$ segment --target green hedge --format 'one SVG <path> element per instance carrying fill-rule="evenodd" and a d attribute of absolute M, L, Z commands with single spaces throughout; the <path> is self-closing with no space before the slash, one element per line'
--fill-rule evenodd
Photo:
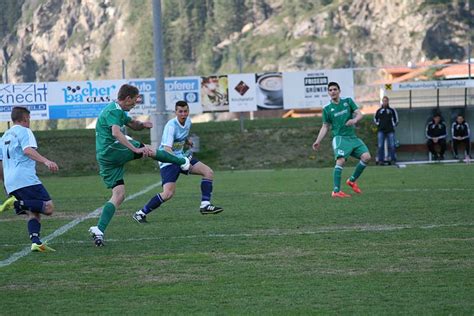
<path fill-rule="evenodd" d="M 316 153 L 312 150 L 311 146 L 321 126 L 321 118 L 277 119 L 246 120 L 244 124 L 245 132 L 240 132 L 240 121 L 213 122 L 193 124 L 192 133 L 200 137 L 200 152 L 195 156 L 216 170 L 262 169 L 289 168 L 326 167 L 334 165 L 330 142 L 331 138 L 329 134 L 322 145 L 322 150 Z M 54 131 L 35 131 L 40 153 L 57 162 L 61 168 L 60 175 L 84 175 L 93 174 L 98 172 L 95 156 L 95 139 L 94 130 L 58 130 Z M 358 135 L 367 143 L 373 155 L 376 144 L 376 137 L 371 117 L 365 117 L 358 127 Z M 156 164 L 150 160 L 138 160 L 130 163 L 127 167 L 129 172 L 156 172 Z M 129 135 L 148 144 L 150 140 L 148 131 L 137 132 L 129 130 Z M 44 166 L 39 166 L 39 173 L 43 175 L 48 174 Z"/>

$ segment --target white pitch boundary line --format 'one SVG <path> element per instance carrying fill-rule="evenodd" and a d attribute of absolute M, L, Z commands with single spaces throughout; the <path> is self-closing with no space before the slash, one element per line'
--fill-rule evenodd
<path fill-rule="evenodd" d="M 342 226 L 332 226 L 322 227 L 318 229 L 309 231 L 281 231 L 254 233 L 214 234 L 195 235 L 173 236 L 159 236 L 138 238 L 116 239 L 107 239 L 107 243 L 116 242 L 134 242 L 160 240 L 181 239 L 217 238 L 245 238 L 272 237 L 295 236 L 325 234 L 345 232 L 385 232 L 398 231 L 406 229 L 422 229 L 422 230 L 443 228 L 448 227 L 470 227 L 474 226 L 474 223 L 454 223 L 452 224 L 435 224 L 413 225 L 364 225 Z M 81 244 L 86 241 L 81 240 L 64 241 L 63 244 Z"/>
<path fill-rule="evenodd" d="M 101 213 L 102 207 L 101 207 L 88 214 L 84 216 L 78 218 L 59 228 L 49 235 L 42 239 L 45 243 L 65 233 L 83 221 L 91 218 L 96 217 Z M 8 258 L 4 260 L 0 261 L 0 268 L 9 265 L 27 255 L 32 251 L 29 245 L 20 251 L 13 254 Z M 144 189 L 125 198 L 124 202 L 131 200 L 161 185 L 161 181 L 149 186 Z"/>
<path fill-rule="evenodd" d="M 219 238 L 247 238 L 296 236 L 312 235 L 338 233 L 351 232 L 387 232 L 398 231 L 408 229 L 415 229 L 428 230 L 441 228 L 458 227 L 470 227 L 474 226 L 474 223 L 454 223 L 452 224 L 435 224 L 413 225 L 370 225 L 336 226 L 332 226 L 322 227 L 316 230 L 304 231 L 299 231 L 295 230 L 291 231 L 276 231 L 248 233 L 218 234 L 189 235 L 175 236 L 160 236 L 136 238 L 118 239 L 107 239 L 107 243 L 116 242 L 134 242 L 179 239 Z M 71 240 L 69 241 L 61 242 L 61 244 L 82 244 L 87 241 L 82 240 Z M 465 238 L 465 240 L 472 240 L 472 238 Z M 11 246 L 9 245 L 0 245 L 1 246 Z"/>

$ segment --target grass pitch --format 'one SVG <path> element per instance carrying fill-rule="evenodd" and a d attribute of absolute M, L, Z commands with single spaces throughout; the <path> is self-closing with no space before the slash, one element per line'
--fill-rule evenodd
<path fill-rule="evenodd" d="M 87 233 L 88 227 L 96 224 L 97 218 L 85 220 L 48 243 L 58 251 L 54 253 L 29 253 L 10 264 L 0 267 L 0 314 L 11 315 L 42 314 L 330 314 L 472 314 L 474 307 L 474 205 L 474 165 L 430 165 L 400 169 L 389 167 L 368 167 L 360 180 L 363 195 L 336 201 L 329 196 L 332 186 L 332 169 L 308 169 L 223 172 L 216 172 L 213 201 L 226 209 L 221 215 L 199 215 L 199 176 L 181 177 L 175 197 L 149 216 L 150 224 L 140 225 L 131 220 L 131 214 L 158 191 L 159 187 L 128 200 L 116 214 L 106 233 L 106 248 L 95 248 Z M 57 212 L 42 222 L 42 237 L 54 234 L 57 229 L 97 209 L 108 199 L 110 192 L 104 188 L 98 176 L 84 177 L 47 177 L 44 182 L 56 204 Z M 6 260 L 29 245 L 24 218 L 11 214 L 0 214 L 0 262 Z M 158 174 L 137 175 L 129 174 L 126 178 L 128 194 L 139 192 L 159 181 Z M 352 168 L 345 168 L 343 180 L 351 174 Z"/>

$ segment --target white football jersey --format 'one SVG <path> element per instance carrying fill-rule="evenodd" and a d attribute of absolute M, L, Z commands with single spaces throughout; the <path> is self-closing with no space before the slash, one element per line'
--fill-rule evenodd
<path fill-rule="evenodd" d="M 0 160 L 2 160 L 4 175 L 4 182 L 7 193 L 10 193 L 18 189 L 38 184 L 42 184 L 36 174 L 36 162 L 23 153 L 25 149 L 29 147 L 36 149 L 37 147 L 37 143 L 33 132 L 28 128 L 18 125 L 13 125 L 2 137 L 0 143 Z"/>
<path fill-rule="evenodd" d="M 166 146 L 171 147 L 175 155 L 179 157 L 184 157 L 184 147 L 187 138 L 189 134 L 192 123 L 189 117 L 185 121 L 184 125 L 181 125 L 176 117 L 167 122 L 163 131 L 162 139 L 160 147 L 163 151 L 165 145 Z M 160 169 L 171 164 L 169 163 L 160 163 Z"/>

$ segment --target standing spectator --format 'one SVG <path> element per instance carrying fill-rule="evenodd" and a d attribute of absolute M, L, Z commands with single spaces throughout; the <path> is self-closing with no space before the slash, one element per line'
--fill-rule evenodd
<path fill-rule="evenodd" d="M 446 130 L 446 126 L 442 120 L 440 113 L 435 113 L 432 119 L 426 126 L 426 130 L 427 146 L 435 160 L 444 160 L 444 154 L 446 150 L 446 138 L 447 134 Z M 439 145 L 439 153 L 436 149 L 436 145 Z"/>
<path fill-rule="evenodd" d="M 41 252 L 56 251 L 40 240 L 41 220 L 41 214 L 48 216 L 53 214 L 54 207 L 53 202 L 48 193 L 36 174 L 36 162 L 42 163 L 52 172 L 58 171 L 58 165 L 54 162 L 41 155 L 37 150 L 37 143 L 34 135 L 30 128 L 30 111 L 23 107 L 13 107 L 11 117 L 14 125 L 9 129 L 5 133 L 1 139 L 0 146 L 0 179 L 3 181 L 6 191 L 10 196 L 0 207 L 0 212 L 14 209 L 17 215 L 24 214 L 28 215 L 27 224 L 30 239 L 32 243 L 30 251 Z"/>
<path fill-rule="evenodd" d="M 459 144 L 464 144 L 465 151 L 466 155 L 466 159 L 471 159 L 470 150 L 470 130 L 469 125 L 464 119 L 463 115 L 459 114 L 456 119 L 453 123 L 451 129 L 452 140 L 452 144 L 454 159 L 458 159 L 458 148 Z"/>
<path fill-rule="evenodd" d="M 398 116 L 397 111 L 389 106 L 389 98 L 385 95 L 382 100 L 382 105 L 377 111 L 374 117 L 374 121 L 378 128 L 377 138 L 378 142 L 378 152 L 377 150 L 378 159 L 377 164 L 381 165 L 385 165 L 385 141 L 387 140 L 389 154 L 390 160 L 387 164 L 396 163 L 395 142 L 395 132 L 394 128 L 398 125 Z"/>

